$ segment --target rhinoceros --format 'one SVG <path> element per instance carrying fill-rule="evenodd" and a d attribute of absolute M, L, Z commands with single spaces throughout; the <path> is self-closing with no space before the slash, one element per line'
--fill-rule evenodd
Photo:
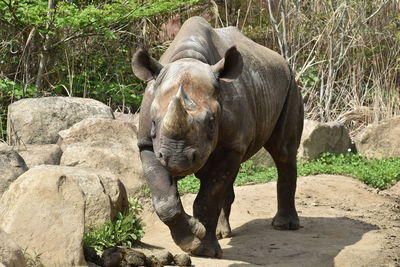
<path fill-rule="evenodd" d="M 182 250 L 197 255 L 211 257 L 222 257 L 222 251 L 217 239 L 231 236 L 229 217 L 234 197 L 233 184 L 241 163 L 247 160 L 259 150 L 264 148 L 272 155 L 278 171 L 277 191 L 278 199 L 277 211 L 272 223 L 274 228 L 283 230 L 299 228 L 299 221 L 295 205 L 295 195 L 297 175 L 296 156 L 303 128 L 303 103 L 300 90 L 295 81 L 294 75 L 285 59 L 277 53 L 252 41 L 234 27 L 214 29 L 202 17 L 193 17 L 186 21 L 173 41 L 159 61 L 153 58 L 143 49 L 137 50 L 132 59 L 132 68 L 135 75 L 142 80 L 148 82 L 141 106 L 138 135 L 138 144 L 145 178 L 152 194 L 152 203 L 159 218 L 169 227 L 173 240 Z M 200 189 L 193 206 L 193 216 L 188 215 L 183 208 L 177 187 L 177 181 L 185 176 L 193 173 L 200 181 Z"/>

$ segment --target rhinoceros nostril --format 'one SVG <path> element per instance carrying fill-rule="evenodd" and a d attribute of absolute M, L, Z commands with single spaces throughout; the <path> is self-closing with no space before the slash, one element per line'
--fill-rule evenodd
<path fill-rule="evenodd" d="M 161 163 L 163 166 L 168 167 L 169 162 L 169 158 L 168 153 L 160 152 L 158 152 L 158 159 Z"/>
<path fill-rule="evenodd" d="M 189 155 L 188 157 L 189 161 L 193 164 L 197 161 L 198 157 L 198 153 L 196 151 L 192 151 Z"/>

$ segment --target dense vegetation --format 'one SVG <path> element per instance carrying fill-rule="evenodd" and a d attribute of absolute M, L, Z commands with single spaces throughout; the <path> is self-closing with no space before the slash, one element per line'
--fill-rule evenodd
<path fill-rule="evenodd" d="M 396 182 L 400 180 L 400 158 L 382 159 L 367 159 L 357 154 L 350 153 L 346 154 L 333 154 L 327 153 L 322 155 L 319 159 L 308 162 L 303 162 L 298 164 L 298 176 L 304 176 L 322 174 L 327 174 L 348 175 L 360 180 L 371 187 L 382 189 L 389 187 Z M 277 172 L 275 167 L 266 167 L 262 165 L 256 165 L 250 160 L 242 164 L 241 168 L 235 181 L 235 185 L 241 185 L 249 183 L 265 183 L 277 179 Z M 198 193 L 200 182 L 193 176 L 178 181 L 179 193 Z"/>
<path fill-rule="evenodd" d="M 399 114 L 400 88 L 399 82 L 400 56 L 400 8 L 396 0 L 370 0 L 360 1 L 352 0 L 306 1 L 284 0 L 257 1 L 247 0 L 214 1 L 202 0 L 181 1 L 159 0 L 62 0 L 0 0 L 0 139 L 5 139 L 6 108 L 9 104 L 23 97 L 56 95 L 90 97 L 99 100 L 125 112 L 135 112 L 139 107 L 143 85 L 131 74 L 130 57 L 138 46 L 146 46 L 154 57 L 158 57 L 166 49 L 173 35 L 169 34 L 164 23 L 173 17 L 178 24 L 193 15 L 203 15 L 216 27 L 235 25 L 252 39 L 277 51 L 287 58 L 297 73 L 297 77 L 303 88 L 307 117 L 323 121 L 339 119 L 354 129 L 365 123 Z"/>

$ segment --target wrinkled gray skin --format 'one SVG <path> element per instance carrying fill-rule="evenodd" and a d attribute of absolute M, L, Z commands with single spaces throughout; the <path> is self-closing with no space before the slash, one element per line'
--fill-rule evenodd
<path fill-rule="evenodd" d="M 159 217 L 169 228 L 175 243 L 185 251 L 198 255 L 212 257 L 222 257 L 222 250 L 216 238 L 230 237 L 229 215 L 234 198 L 233 183 L 241 163 L 248 159 L 260 149 L 264 148 L 272 155 L 278 170 L 278 210 L 273 220 L 273 226 L 277 229 L 299 229 L 299 221 L 294 202 L 297 175 L 296 164 L 296 155 L 303 127 L 303 104 L 301 95 L 288 64 L 280 55 L 250 40 L 233 27 L 214 29 L 201 17 L 193 17 L 185 22 L 178 34 L 159 62 L 152 58 L 143 50 L 136 51 L 131 65 L 136 76 L 148 82 L 141 108 L 139 127 L 138 145 L 146 179 L 152 193 L 153 205 Z M 193 207 L 193 217 L 187 215 L 183 209 L 177 189 L 177 180 L 192 173 L 201 180 L 201 186 Z"/>

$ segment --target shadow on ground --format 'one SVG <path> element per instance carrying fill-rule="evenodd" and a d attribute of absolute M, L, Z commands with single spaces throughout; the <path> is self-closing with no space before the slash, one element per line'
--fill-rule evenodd
<path fill-rule="evenodd" d="M 228 245 L 232 247 L 223 250 L 223 258 L 226 259 L 245 262 L 250 264 L 232 264 L 229 266 L 247 266 L 251 265 L 274 266 L 333 266 L 335 256 L 344 248 L 360 241 L 363 235 L 368 232 L 379 229 L 378 227 L 364 222 L 343 217 L 300 217 L 302 228 L 296 231 L 282 231 L 274 230 L 271 225 L 271 219 L 257 219 L 249 222 L 233 230 L 233 236 Z"/>

